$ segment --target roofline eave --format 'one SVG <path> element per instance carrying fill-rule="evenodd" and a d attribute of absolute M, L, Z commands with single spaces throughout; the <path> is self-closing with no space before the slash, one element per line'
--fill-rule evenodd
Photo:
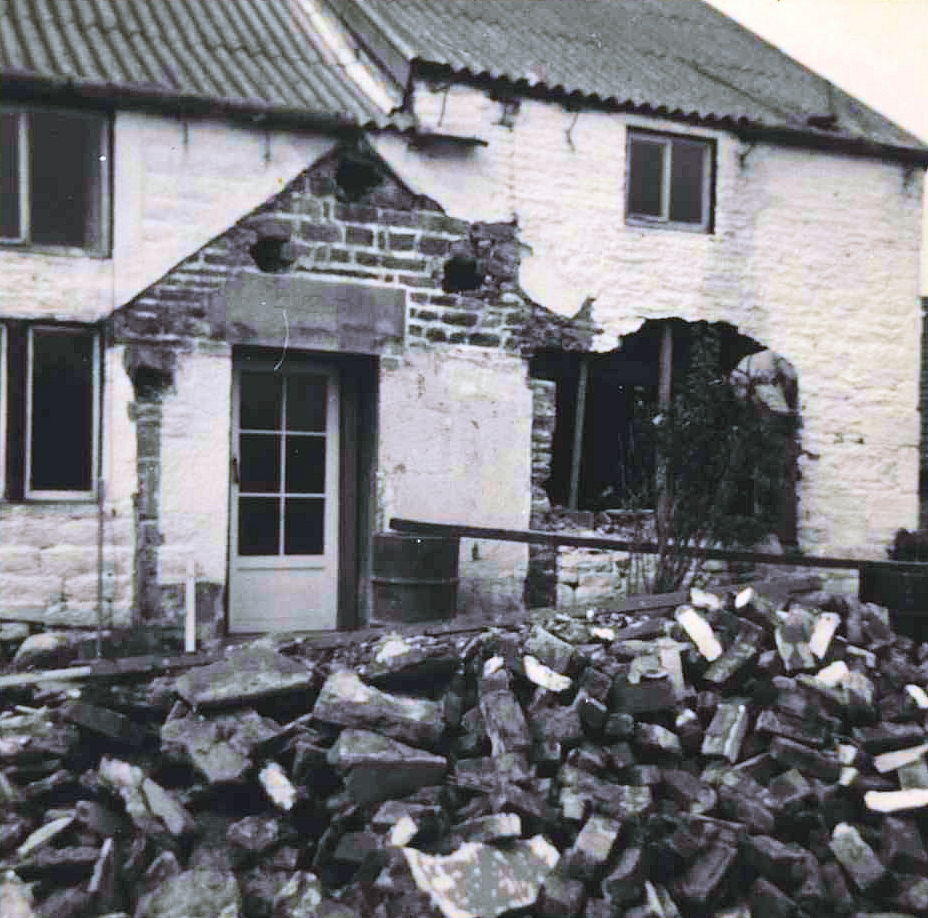
<path fill-rule="evenodd" d="M 101 107 L 123 107 L 191 117 L 225 116 L 233 119 L 266 126 L 302 128 L 338 132 L 362 130 L 366 125 L 379 123 L 377 119 L 369 119 L 362 123 L 354 116 L 343 113 L 317 112 L 302 108 L 270 105 L 259 100 L 178 93 L 156 85 L 144 86 L 136 84 L 100 83 L 25 73 L 0 73 L 0 97 L 10 101 L 80 102 Z M 381 120 L 385 126 L 391 119 L 386 115 Z"/>

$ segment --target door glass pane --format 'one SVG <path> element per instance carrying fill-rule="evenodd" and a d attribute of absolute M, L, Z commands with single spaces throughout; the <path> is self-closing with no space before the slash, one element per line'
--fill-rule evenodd
<path fill-rule="evenodd" d="M 32 341 L 32 401 L 30 454 L 31 458 L 30 487 L 34 490 L 88 491 L 92 489 L 94 394 L 94 335 L 83 332 L 35 329 Z"/>
<path fill-rule="evenodd" d="M 96 215 L 101 171 L 100 159 L 102 119 L 55 112 L 34 111 L 29 116 L 31 238 L 34 242 L 82 247 L 94 245 L 98 235 Z"/>
<path fill-rule="evenodd" d="M 239 479 L 240 492 L 279 492 L 281 480 L 280 457 L 280 435 L 270 434 L 240 434 Z"/>
<path fill-rule="evenodd" d="M 324 500 L 320 498 L 289 498 L 285 500 L 284 543 L 284 554 L 289 555 L 318 555 L 324 553 Z"/>
<path fill-rule="evenodd" d="M 325 489 L 325 476 L 326 442 L 324 437 L 288 436 L 286 446 L 286 492 L 291 493 L 322 493 Z"/>
<path fill-rule="evenodd" d="M 326 428 L 327 398 L 327 379 L 323 376 L 291 376 L 288 381 L 287 416 L 287 429 L 292 431 L 325 432 Z"/>
<path fill-rule="evenodd" d="M 282 404 L 283 378 L 280 374 L 262 373 L 242 371 L 241 375 L 240 396 L 240 420 L 239 425 L 241 429 L 264 430 L 280 430 L 282 420 Z"/>
<path fill-rule="evenodd" d="M 628 214 L 658 217 L 662 215 L 661 203 L 664 149 L 664 142 L 638 139 L 633 139 L 629 146 L 630 161 L 628 171 Z"/>
<path fill-rule="evenodd" d="M 238 539 L 238 554 L 244 556 L 278 555 L 279 551 L 280 502 L 279 498 L 255 497 L 240 497 L 239 502 Z"/>
<path fill-rule="evenodd" d="M 2 113 L 0 117 L 0 238 L 17 239 L 21 236 L 20 217 L 19 168 L 19 115 L 12 113 Z"/>
<path fill-rule="evenodd" d="M 672 149 L 670 219 L 674 221 L 699 224 L 703 223 L 703 201 L 705 146 L 701 144 L 674 141 Z"/>

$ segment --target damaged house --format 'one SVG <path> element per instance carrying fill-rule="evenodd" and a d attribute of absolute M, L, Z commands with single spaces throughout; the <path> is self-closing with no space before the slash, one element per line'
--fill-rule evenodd
<path fill-rule="evenodd" d="M 787 379 L 782 409 L 801 419 L 801 439 L 777 534 L 807 552 L 880 557 L 896 529 L 918 525 L 919 234 L 926 149 L 914 138 L 702 2 L 505 0 L 93 0 L 7 0 L 0 9 L 0 615 L 87 624 L 101 605 L 110 622 L 161 622 L 177 614 L 192 581 L 203 628 L 236 631 L 353 628 L 369 618 L 373 537 L 393 516 L 508 528 L 542 525 L 550 505 L 620 510 L 633 491 L 648 501 L 653 460 L 635 446 L 635 431 L 679 373 L 696 328 L 715 328 L 728 370 L 752 360 Z M 530 564 L 526 545 L 462 540 L 459 603 L 504 609 L 523 603 Z"/>

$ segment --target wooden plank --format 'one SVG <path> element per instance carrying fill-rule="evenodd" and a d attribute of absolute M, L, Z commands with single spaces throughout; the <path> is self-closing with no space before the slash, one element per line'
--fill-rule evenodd
<path fill-rule="evenodd" d="M 52 681 L 82 681 L 90 679 L 145 675 L 201 666 L 216 662 L 221 656 L 216 654 L 199 653 L 176 657 L 144 656 L 123 658 L 115 660 L 99 660 L 89 664 L 58 669 L 21 673 L 16 673 L 0 676 L 0 690 Z"/>
<path fill-rule="evenodd" d="M 656 543 L 643 543 L 607 536 L 582 536 L 563 533 L 481 527 L 456 524 L 442 524 L 402 518 L 391 518 L 389 524 L 392 529 L 403 532 L 508 541 L 531 544 L 562 545 L 577 547 L 655 554 L 659 549 Z M 886 570 L 928 573 L 928 562 L 899 562 L 823 556 L 784 555 L 725 549 L 689 548 L 685 551 L 692 557 L 701 557 L 709 559 L 797 567 L 849 570 L 861 570 L 867 567 Z"/>
<path fill-rule="evenodd" d="M 580 468 L 581 464 L 586 405 L 586 398 L 589 370 L 589 355 L 582 355 L 580 359 L 575 411 L 573 444 L 571 458 L 571 472 L 569 502 L 568 506 L 570 510 L 578 510 Z"/>

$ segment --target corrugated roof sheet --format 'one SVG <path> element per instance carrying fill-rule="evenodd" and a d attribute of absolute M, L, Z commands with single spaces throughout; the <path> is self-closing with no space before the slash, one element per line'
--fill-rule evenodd
<path fill-rule="evenodd" d="M 114 99 L 121 94 L 170 104 L 196 102 L 254 113 L 275 112 L 340 119 L 364 125 L 409 127 L 409 121 L 391 108 L 401 106 L 403 85 L 411 65 L 422 61 L 467 76 L 503 79 L 553 94 L 564 93 L 597 102 L 713 122 L 773 127 L 925 151 L 916 139 L 700 0 L 0 0 L 0 80 L 68 86 Z M 819 130 L 806 119 L 836 116 L 834 130 Z M 349 29 L 329 29 L 339 16 Z"/>
<path fill-rule="evenodd" d="M 0 0 L 0 76 L 26 82 L 69 83 L 79 88 L 171 100 L 201 100 L 222 103 L 248 110 L 274 110 L 338 116 L 364 124 L 386 121 L 390 87 L 381 78 L 377 92 L 371 92 L 349 72 L 348 61 L 333 48 L 309 4 L 296 0 L 35 0 Z M 396 104 L 401 97 L 394 87 Z"/>
<path fill-rule="evenodd" d="M 920 141 L 700 0 L 328 0 L 354 28 L 366 18 L 369 29 L 378 31 L 405 59 L 443 65 L 459 74 L 508 80 L 553 92 L 574 94 L 607 103 L 710 121 L 737 122 L 817 133 L 806 119 L 836 116 L 835 128 L 821 133 L 894 146 L 924 148 Z"/>

